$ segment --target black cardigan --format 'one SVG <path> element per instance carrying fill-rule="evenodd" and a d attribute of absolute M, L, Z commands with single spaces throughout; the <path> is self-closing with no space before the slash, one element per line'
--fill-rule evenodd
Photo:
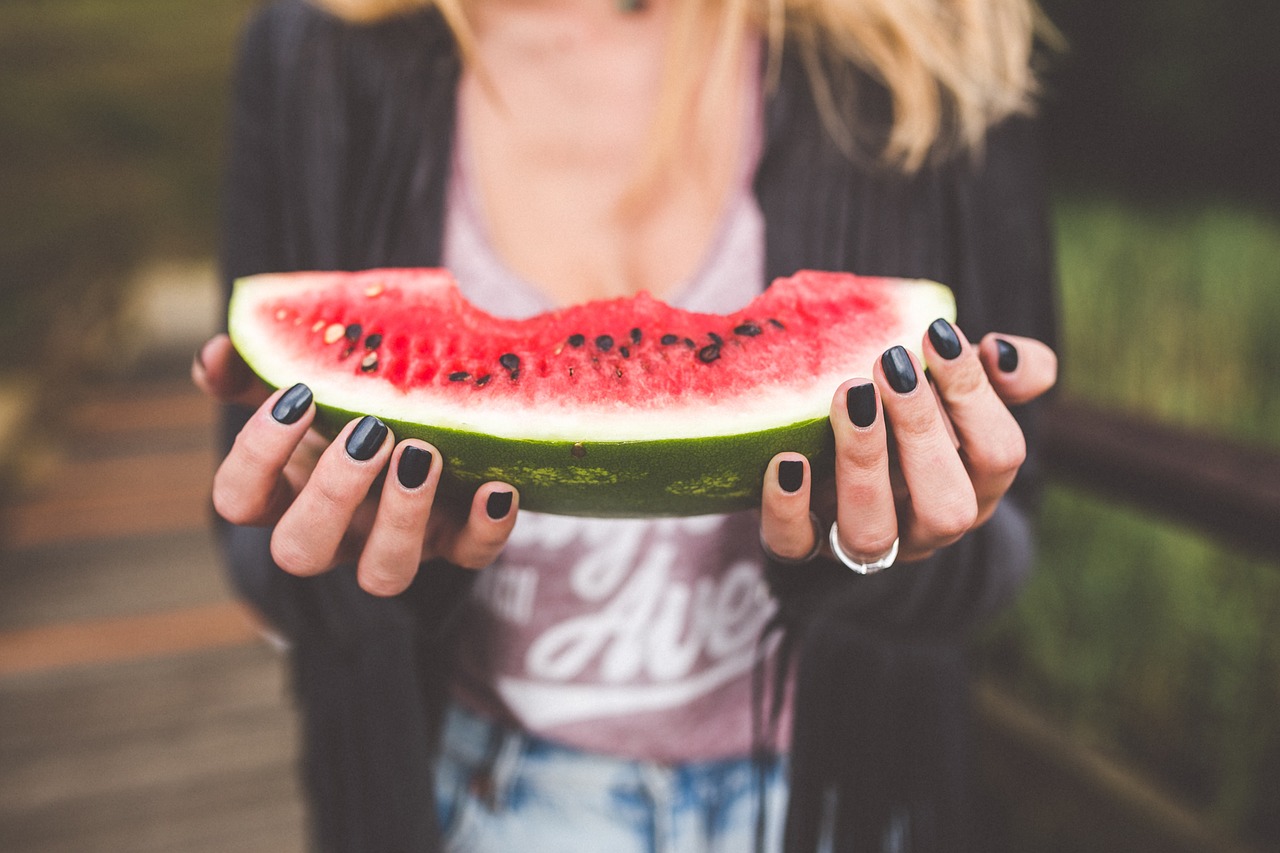
<path fill-rule="evenodd" d="M 235 84 L 223 230 L 224 280 L 263 271 L 439 265 L 459 60 L 447 26 L 430 10 L 372 26 L 348 25 L 298 0 L 283 0 L 255 15 L 242 41 Z M 963 671 L 959 652 L 966 631 L 1011 599 L 1030 567 L 1036 464 L 1032 409 L 1017 412 L 1027 431 L 1031 458 L 990 523 L 929 560 L 863 579 L 821 564 L 770 572 L 789 637 L 800 654 L 789 849 L 812 850 L 824 790 L 857 791 L 836 809 L 842 851 L 863 844 L 906 804 L 928 801 L 914 820 L 915 851 L 933 834 L 959 850 L 959 812 L 952 806 L 963 774 Z M 1052 262 L 1038 146 L 1030 122 L 1012 119 L 991 132 L 981 159 L 952 157 L 909 177 L 841 152 L 824 132 L 801 61 L 787 51 L 776 91 L 768 93 L 764 147 L 754 186 L 765 220 L 768 279 L 808 267 L 937 279 L 956 291 L 960 323 L 972 339 L 992 329 L 1053 341 Z M 303 757 L 318 849 L 377 853 L 436 849 L 430 762 L 450 609 L 474 576 L 443 564 L 426 565 L 409 591 L 394 599 L 377 599 L 359 591 L 350 566 L 310 580 L 291 577 L 270 564 L 266 530 L 219 525 L 232 577 L 238 589 L 292 640 L 292 673 L 303 721 Z M 864 85 L 858 117 L 873 138 L 885 108 L 874 87 Z M 230 411 L 225 423 L 228 446 L 245 413 Z"/>

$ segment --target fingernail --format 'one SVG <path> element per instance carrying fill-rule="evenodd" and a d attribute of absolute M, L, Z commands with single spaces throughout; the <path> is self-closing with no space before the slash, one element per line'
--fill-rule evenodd
<path fill-rule="evenodd" d="M 861 428 L 869 427 L 875 420 L 877 408 L 875 390 L 871 382 L 849 388 L 846 395 L 846 404 L 849 417 L 852 423 Z"/>
<path fill-rule="evenodd" d="M 796 460 L 784 460 L 779 463 L 777 474 L 779 486 L 787 493 L 795 493 L 802 487 L 804 480 L 804 464 Z"/>
<path fill-rule="evenodd" d="M 886 351 L 882 356 L 881 363 L 889 383 L 893 390 L 900 394 L 908 394 L 917 387 L 917 377 L 909 355 L 903 346 L 895 346 Z"/>
<path fill-rule="evenodd" d="M 281 424 L 288 425 L 295 423 L 307 411 L 312 401 L 312 393 L 307 385 L 298 382 L 279 397 L 272 410 L 272 417 Z"/>
<path fill-rule="evenodd" d="M 494 520 L 499 520 L 505 517 L 511 509 L 513 493 L 509 491 L 497 491 L 489 494 L 486 505 L 486 511 L 489 517 Z"/>
<path fill-rule="evenodd" d="M 360 420 L 350 434 L 345 445 L 346 451 L 351 458 L 357 461 L 366 461 L 374 456 L 381 447 L 388 433 L 386 425 L 374 416 L 367 415 Z"/>
<path fill-rule="evenodd" d="M 931 343 L 936 352 L 943 358 L 947 360 L 953 360 L 961 354 L 962 345 L 952 325 L 942 317 L 932 323 L 928 329 L 928 335 Z"/>
<path fill-rule="evenodd" d="M 1007 373 L 1012 372 L 1018 367 L 1019 361 L 1018 351 L 1014 345 L 1003 339 L 996 339 L 997 357 L 997 364 L 1000 370 Z"/>
<path fill-rule="evenodd" d="M 403 487 L 410 490 L 420 487 L 425 481 L 430 472 L 434 457 L 430 451 L 410 444 L 402 450 L 397 467 L 397 479 Z"/>

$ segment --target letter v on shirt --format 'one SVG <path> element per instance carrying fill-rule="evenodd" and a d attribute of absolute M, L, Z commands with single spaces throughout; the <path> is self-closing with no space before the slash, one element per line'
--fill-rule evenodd
<path fill-rule="evenodd" d="M 500 563 L 484 571 L 477 586 L 474 618 L 468 620 L 462 648 L 486 649 L 483 659 L 460 662 L 491 694 L 489 699 L 533 732 L 588 726 L 594 721 L 681 708 L 737 684 L 735 695 L 748 695 L 742 685 L 761 652 L 758 635 L 775 610 L 763 583 L 761 559 L 755 546 L 755 521 L 752 515 L 636 521 L 562 518 L 529 513 L 522 515 Z"/>

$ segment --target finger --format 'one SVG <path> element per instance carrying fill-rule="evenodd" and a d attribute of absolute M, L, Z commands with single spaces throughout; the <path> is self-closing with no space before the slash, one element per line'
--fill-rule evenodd
<path fill-rule="evenodd" d="M 786 560 L 798 561 L 813 553 L 818 545 L 810 511 L 811 476 L 808 460 L 800 453 L 787 452 L 776 455 L 770 462 L 766 472 L 763 489 L 760 538 L 767 552 Z"/>
<path fill-rule="evenodd" d="M 981 359 L 991 383 L 1002 400 L 1009 405 L 1019 405 L 1030 401 L 1044 394 L 1056 383 L 1058 364 L 1057 357 L 1053 350 L 1040 341 L 1030 338 L 993 333 L 985 336 L 980 345 Z"/>
<path fill-rule="evenodd" d="M 366 416 L 348 424 L 323 453 L 306 483 L 277 523 L 271 539 L 271 554 L 281 568 L 295 575 L 306 576 L 317 574 L 331 567 L 358 507 L 365 499 L 391 452 L 391 437 L 388 428 L 376 417 Z"/>
<path fill-rule="evenodd" d="M 933 382 L 958 441 L 959 452 L 973 485 L 978 506 L 977 524 L 985 520 L 1011 484 L 1026 456 L 1025 440 L 1020 426 L 989 381 L 977 350 L 969 344 L 963 333 L 942 318 L 930 326 L 924 343 Z"/>
<path fill-rule="evenodd" d="M 251 406 L 258 406 L 270 395 L 272 389 L 257 377 L 234 348 L 227 334 L 219 334 L 210 339 L 196 352 L 191 369 L 193 382 L 205 393 L 223 403 L 235 403 Z"/>
<path fill-rule="evenodd" d="M 237 436 L 231 449 L 214 474 L 212 496 L 215 510 L 225 519 L 235 524 L 264 525 L 276 521 L 293 498 L 294 489 L 282 472 L 307 433 L 315 412 L 311 391 L 306 385 L 299 384 L 270 395 L 251 417 Z"/>
<path fill-rule="evenodd" d="M 438 555 L 458 566 L 474 569 L 484 568 L 495 560 L 504 546 L 515 524 L 518 508 L 519 495 L 512 487 L 504 483 L 490 482 L 481 486 L 472 499 L 464 526 L 455 529 L 438 551 Z"/>
<path fill-rule="evenodd" d="M 880 396 L 874 383 L 865 379 L 853 379 L 841 385 L 833 399 L 830 416 L 836 447 L 835 479 L 838 531 L 841 549 L 851 557 L 862 562 L 871 562 L 885 556 L 900 533 L 890 474 L 887 428 Z"/>
<path fill-rule="evenodd" d="M 915 357 L 903 347 L 894 347 L 884 353 L 875 368 L 876 382 L 880 389 L 887 420 L 891 424 L 899 463 L 909 496 L 903 527 L 902 549 L 905 556 L 915 558 L 956 540 L 974 525 L 977 514 L 976 496 L 968 474 L 951 440 L 928 383 L 920 381 L 921 369 Z"/>
<path fill-rule="evenodd" d="M 395 475 L 386 477 L 374 522 L 358 562 L 357 577 L 360 586 L 372 595 L 386 596 L 398 594 L 410 585 L 423 558 L 423 546 L 440 473 L 439 454 L 432 446 L 410 438 L 394 449 L 389 468 Z"/>

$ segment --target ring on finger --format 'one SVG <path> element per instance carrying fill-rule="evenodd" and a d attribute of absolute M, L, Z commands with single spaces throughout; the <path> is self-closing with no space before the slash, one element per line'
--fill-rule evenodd
<path fill-rule="evenodd" d="M 813 531 L 814 544 L 810 551 L 802 557 L 796 558 L 783 557 L 773 552 L 764 539 L 763 530 L 761 530 L 759 540 L 761 549 L 770 560 L 786 565 L 798 565 L 810 562 L 817 556 L 823 544 L 822 529 L 822 522 L 813 511 L 809 515 Z"/>
<path fill-rule="evenodd" d="M 865 563 L 855 560 L 844 551 L 839 542 L 837 523 L 833 522 L 829 531 L 828 539 L 831 550 L 836 558 L 847 567 L 856 573 L 865 575 L 875 573 L 891 567 L 894 563 L 898 555 L 900 540 L 896 537 L 889 551 L 882 557 L 874 561 Z"/>

